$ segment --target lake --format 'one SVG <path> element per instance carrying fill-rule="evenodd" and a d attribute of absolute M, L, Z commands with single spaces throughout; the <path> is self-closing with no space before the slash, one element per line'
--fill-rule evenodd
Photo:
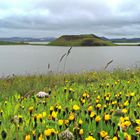
<path fill-rule="evenodd" d="M 14 74 L 16 75 L 25 74 L 45 74 L 49 71 L 58 72 L 62 72 L 64 68 L 65 59 L 64 58 L 60 64 L 59 65 L 59 61 L 62 55 L 67 52 L 68 48 L 69 47 L 61 47 L 37 46 L 25 45 L 19 46 L 15 45 L 17 46 L 0 46 L 0 76 L 6 76 Z M 106 65 L 109 61 L 113 60 L 113 62 L 108 66 L 107 70 L 112 70 L 115 68 L 122 68 L 126 69 L 134 67 L 139 67 L 140 65 L 140 47 L 133 46 L 129 47 L 123 47 L 125 46 L 120 47 L 116 46 L 118 47 L 73 47 L 69 56 L 68 56 L 66 65 L 65 70 L 67 72 L 77 72 L 95 70 L 103 70 Z M 48 64 L 50 64 L 50 69 L 48 70 Z"/>

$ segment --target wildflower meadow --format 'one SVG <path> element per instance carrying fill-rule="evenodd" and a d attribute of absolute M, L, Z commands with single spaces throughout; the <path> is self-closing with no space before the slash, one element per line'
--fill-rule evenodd
<path fill-rule="evenodd" d="M 0 101 L 0 139 L 7 140 L 140 140 L 140 70 L 131 70 L 125 71 L 119 70 L 115 70 L 111 72 L 104 71 L 100 72 L 84 72 L 80 74 L 74 74 L 56 75 L 56 74 L 33 76 L 15 76 L 3 78 L 0 79 L 0 92 L 1 96 Z M 37 97 L 36 94 L 40 91 L 47 93 L 48 97 Z"/>

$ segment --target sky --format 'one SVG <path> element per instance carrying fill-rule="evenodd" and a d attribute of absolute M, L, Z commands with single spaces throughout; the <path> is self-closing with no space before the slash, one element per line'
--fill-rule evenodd
<path fill-rule="evenodd" d="M 57 37 L 62 35 L 75 34 L 94 34 L 100 36 L 104 36 L 110 38 L 119 38 L 124 37 L 128 38 L 135 37 L 140 37 L 140 0 L 0 0 L 0 37 L 16 37 L 14 36 L 23 37 Z"/>

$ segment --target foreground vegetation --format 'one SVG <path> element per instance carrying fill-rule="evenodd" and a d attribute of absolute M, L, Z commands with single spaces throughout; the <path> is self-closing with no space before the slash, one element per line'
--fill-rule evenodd
<path fill-rule="evenodd" d="M 28 140 L 32 139 L 41 140 L 45 139 L 50 140 L 58 140 L 56 139 L 64 140 L 62 137 L 66 136 L 66 133 L 61 134 L 65 129 L 69 138 L 77 140 L 110 140 L 125 140 L 140 139 L 140 87 L 140 70 L 126 71 L 117 70 L 113 72 L 90 72 L 78 74 L 58 75 L 54 74 L 35 76 L 14 76 L 0 79 L 0 92 L 1 96 L 0 100 L 0 127 L 1 139 L 13 140 Z M 47 98 L 38 98 L 35 96 L 38 91 L 43 91 L 48 92 L 50 96 Z"/>

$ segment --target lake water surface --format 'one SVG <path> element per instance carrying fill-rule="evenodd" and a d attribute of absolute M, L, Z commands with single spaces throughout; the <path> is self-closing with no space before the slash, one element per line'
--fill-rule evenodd
<path fill-rule="evenodd" d="M 25 45 L 19 46 L 15 45 L 17 46 L 0 46 L 0 76 L 5 76 L 15 74 L 15 75 L 24 74 L 44 74 L 48 73 L 48 64 L 50 64 L 50 69 L 54 72 L 62 72 L 64 67 L 64 64 L 65 60 L 62 61 L 59 66 L 59 61 L 62 55 L 67 52 L 68 48 L 69 47 L 61 47 L 37 46 Z M 67 59 L 66 68 L 65 72 L 80 72 L 84 70 L 103 70 L 107 63 L 111 60 L 113 60 L 113 62 L 109 65 L 107 69 L 109 70 L 113 70 L 115 68 L 125 68 L 125 69 L 133 67 L 140 67 L 140 47 L 123 47 L 125 46 L 120 47 L 116 46 L 118 47 L 73 47 L 70 54 Z"/>

